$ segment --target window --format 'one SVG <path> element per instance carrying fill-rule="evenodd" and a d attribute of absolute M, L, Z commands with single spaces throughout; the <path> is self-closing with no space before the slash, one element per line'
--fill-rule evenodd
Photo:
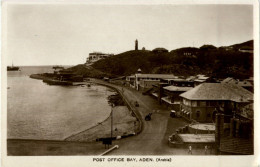
<path fill-rule="evenodd" d="M 205 107 L 206 105 L 206 101 L 200 101 L 200 106 Z"/>
<path fill-rule="evenodd" d="M 196 113 L 196 117 L 199 118 L 200 116 L 200 111 L 197 111 Z"/>
<path fill-rule="evenodd" d="M 191 105 L 191 101 L 186 99 L 183 99 L 183 104 L 189 106 Z"/>
<path fill-rule="evenodd" d="M 192 106 L 193 107 L 197 107 L 197 101 L 193 101 L 191 102 Z"/>

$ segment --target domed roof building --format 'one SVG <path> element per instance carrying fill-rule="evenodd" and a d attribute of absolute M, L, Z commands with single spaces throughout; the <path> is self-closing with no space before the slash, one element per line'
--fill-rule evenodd
<path fill-rule="evenodd" d="M 169 51 L 167 49 L 163 48 L 156 48 L 152 50 L 154 53 L 167 53 Z"/>

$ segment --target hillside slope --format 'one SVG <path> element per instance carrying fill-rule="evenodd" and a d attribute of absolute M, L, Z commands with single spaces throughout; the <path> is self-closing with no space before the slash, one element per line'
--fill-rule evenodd
<path fill-rule="evenodd" d="M 141 68 L 143 73 L 171 73 L 175 75 L 187 76 L 192 75 L 200 74 L 200 73 L 219 78 L 232 77 L 243 79 L 253 75 L 253 54 L 241 52 L 238 49 L 243 48 L 253 47 L 253 40 L 242 43 L 231 45 L 233 49 L 224 49 L 227 47 L 220 47 L 218 48 L 212 45 L 204 45 L 200 48 L 188 47 L 176 49 L 166 53 L 156 53 L 146 50 L 132 50 L 100 60 L 88 67 L 85 65 L 79 65 L 72 68 L 77 74 L 81 74 L 85 76 L 101 78 L 104 77 L 113 77 L 130 75 L 135 73 L 139 67 Z"/>
<path fill-rule="evenodd" d="M 248 47 L 253 47 L 253 40 L 239 44 L 231 45 L 234 49 L 230 50 L 226 50 L 222 48 L 223 47 L 218 48 L 212 45 L 204 45 L 199 48 L 190 47 L 180 48 L 167 53 L 155 53 L 151 51 L 140 51 L 142 50 L 134 51 L 136 50 L 129 51 L 116 55 L 110 57 L 97 62 L 92 65 L 94 68 L 107 73 L 114 74 L 119 76 L 126 75 L 130 75 L 136 72 L 138 68 L 142 69 L 143 73 L 172 73 L 176 75 L 181 75 L 185 76 L 190 75 L 194 75 L 199 73 L 203 73 L 212 76 L 223 78 L 229 76 L 239 78 L 245 78 L 253 75 L 253 53 L 246 53 L 238 52 L 239 48 Z"/>

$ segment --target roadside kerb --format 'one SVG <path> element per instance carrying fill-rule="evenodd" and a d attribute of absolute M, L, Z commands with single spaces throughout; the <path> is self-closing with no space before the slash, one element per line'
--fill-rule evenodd
<path fill-rule="evenodd" d="M 143 122 L 141 118 L 142 118 L 140 114 L 136 108 L 131 105 L 131 104 L 119 88 L 118 88 L 114 85 L 110 83 L 104 83 L 103 81 L 99 81 L 95 79 L 94 81 L 92 80 L 91 82 L 101 85 L 106 86 L 115 90 L 119 93 L 123 100 L 126 104 L 129 110 L 133 112 L 135 116 L 140 123 L 139 122 L 138 132 L 137 130 L 136 134 L 140 134 L 142 132 L 143 128 Z"/>

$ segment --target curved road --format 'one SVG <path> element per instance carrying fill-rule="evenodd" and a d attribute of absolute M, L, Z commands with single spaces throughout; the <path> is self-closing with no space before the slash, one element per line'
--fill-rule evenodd
<path fill-rule="evenodd" d="M 138 102 L 140 106 L 136 108 L 142 117 L 143 121 L 143 131 L 136 136 L 130 137 L 124 139 L 113 141 L 113 145 L 119 145 L 119 149 L 113 151 L 108 155 L 161 155 L 182 154 L 186 154 L 186 150 L 180 149 L 173 149 L 167 145 L 169 135 L 171 135 L 177 128 L 185 126 L 188 123 L 179 118 L 169 118 L 169 110 L 159 104 L 156 100 L 149 96 L 144 96 L 139 92 L 133 89 L 124 87 L 122 93 L 122 87 L 117 85 L 112 84 L 102 81 L 98 80 L 94 80 L 95 83 L 106 85 L 113 87 L 119 90 L 133 106 L 135 101 L 139 101 Z M 144 118 L 149 112 L 153 112 L 152 119 L 151 121 L 145 121 Z"/>

